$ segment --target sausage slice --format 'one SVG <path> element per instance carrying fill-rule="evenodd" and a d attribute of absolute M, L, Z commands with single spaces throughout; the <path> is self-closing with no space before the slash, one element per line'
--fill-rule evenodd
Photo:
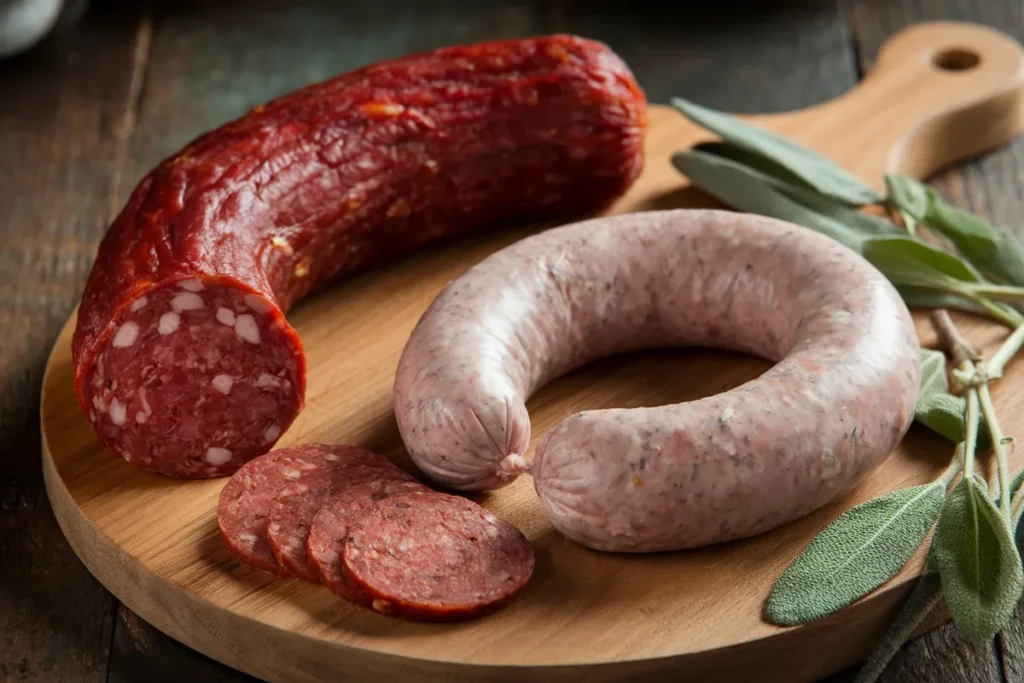
<path fill-rule="evenodd" d="M 370 606 L 378 612 L 423 620 L 454 620 L 483 615 L 502 607 L 525 586 L 534 569 L 534 556 L 527 540 L 519 530 L 468 499 L 427 490 L 409 490 L 382 499 L 355 520 L 349 530 L 342 560 L 343 575 L 347 584 L 370 599 Z"/>
<path fill-rule="evenodd" d="M 414 478 L 396 466 L 383 456 L 358 449 L 347 449 L 349 457 L 334 467 L 322 469 L 308 479 L 309 488 L 302 496 L 292 496 L 280 499 L 270 507 L 266 524 L 266 537 L 272 552 L 278 563 L 292 575 L 307 581 L 316 582 L 320 579 L 315 569 L 309 565 L 307 547 L 310 530 L 315 515 L 330 497 L 345 489 L 375 482 L 399 481 L 414 482 Z"/>

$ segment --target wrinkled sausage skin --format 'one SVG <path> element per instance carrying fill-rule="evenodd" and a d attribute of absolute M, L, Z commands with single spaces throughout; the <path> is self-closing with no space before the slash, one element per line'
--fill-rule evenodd
<path fill-rule="evenodd" d="M 604 207 L 631 186 L 642 168 L 647 102 L 624 63 L 603 44 L 571 36 L 557 35 L 453 47 L 374 64 L 280 97 L 200 137 L 159 164 L 141 180 L 101 242 L 79 309 L 72 350 L 79 405 L 104 444 L 127 461 L 167 476 L 191 478 L 226 476 L 273 446 L 303 408 L 306 379 L 305 355 L 298 335 L 284 317 L 292 305 L 345 274 L 364 270 L 422 245 L 486 225 L 581 214 Z"/>
<path fill-rule="evenodd" d="M 528 468 L 547 516 L 562 534 L 590 548 L 612 551 L 674 550 L 749 536 L 779 526 L 844 495 L 899 443 L 912 421 L 919 380 L 918 341 L 909 311 L 886 278 L 856 253 L 808 229 L 764 217 L 714 210 L 669 210 L 586 220 L 529 237 L 487 258 L 444 289 L 419 320 L 400 359 L 393 399 L 402 437 L 415 463 L 435 481 L 463 490 L 500 488 Z M 544 435 L 529 466 L 522 459 L 531 438 L 525 400 L 542 385 L 576 367 L 609 354 L 668 346 L 708 346 L 750 353 L 777 363 L 767 373 L 727 392 L 675 405 L 625 410 L 591 410 L 572 415 Z"/>

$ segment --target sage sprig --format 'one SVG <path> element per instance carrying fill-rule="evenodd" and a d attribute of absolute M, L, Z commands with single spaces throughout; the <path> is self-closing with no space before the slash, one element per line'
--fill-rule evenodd
<path fill-rule="evenodd" d="M 841 168 L 825 157 L 797 145 L 783 136 L 770 133 L 736 118 L 696 104 L 681 98 L 673 98 L 671 104 L 691 120 L 718 135 L 732 147 L 754 154 L 775 166 L 784 168 L 801 181 L 804 186 L 854 206 L 875 203 L 880 200 L 879 195 L 860 179 Z"/>
<path fill-rule="evenodd" d="M 813 209 L 780 190 L 776 180 L 726 157 L 722 157 L 697 150 L 690 150 L 673 154 L 672 164 L 693 182 L 719 200 L 741 211 L 771 216 L 813 229 L 824 234 L 856 251 L 861 253 L 863 242 L 874 235 L 819 211 Z"/>
<path fill-rule="evenodd" d="M 782 624 L 798 624 L 820 618 L 854 602 L 893 577 L 934 528 L 928 547 L 928 567 L 904 608 L 857 678 L 858 683 L 875 681 L 889 659 L 939 599 L 944 597 L 957 627 L 969 638 L 987 640 L 1007 623 L 1024 590 L 1024 574 L 1017 540 L 1024 511 L 1024 470 L 1011 481 L 1007 455 L 1013 439 L 1003 433 L 989 388 L 1024 344 L 1024 315 L 1008 302 L 1024 300 L 1024 247 L 1013 236 L 970 213 L 948 206 L 933 188 L 903 175 L 887 174 L 883 196 L 827 158 L 749 122 L 676 98 L 672 103 L 685 117 L 721 138 L 672 154 L 673 165 L 697 187 L 734 209 L 775 217 L 813 229 L 860 253 L 892 282 L 910 308 L 930 309 L 943 351 L 921 349 L 921 388 L 914 420 L 956 444 L 947 470 L 932 482 L 894 491 L 852 508 L 822 530 L 778 578 L 765 605 L 766 618 Z M 956 309 L 986 316 L 1014 330 L 987 362 L 959 334 L 945 310 Z M 991 487 L 974 463 L 982 449 L 991 449 L 998 470 Z M 953 245 L 948 250 L 931 239 L 939 234 Z M 870 206 L 885 218 L 861 210 Z M 946 357 L 952 359 L 952 372 L 947 372 Z"/>
<path fill-rule="evenodd" d="M 887 199 L 900 213 L 906 228 L 911 234 L 915 234 L 918 222 L 922 220 L 927 213 L 929 201 L 928 188 L 914 180 L 900 174 L 886 174 L 885 179 L 887 194 Z"/>
<path fill-rule="evenodd" d="M 968 212 L 949 206 L 934 189 L 900 174 L 888 174 L 885 179 L 888 190 L 887 204 L 897 209 L 915 223 L 922 223 L 949 239 L 966 259 L 994 281 L 1019 287 L 1024 286 L 1024 246 L 1009 233 Z"/>
<path fill-rule="evenodd" d="M 910 235 L 891 223 L 869 214 L 854 210 L 824 195 L 817 195 L 801 186 L 787 185 L 782 177 L 766 175 L 761 169 L 747 166 L 731 157 L 698 149 L 677 151 L 671 158 L 672 165 L 697 187 L 734 209 L 778 218 L 816 230 L 866 257 L 901 290 L 912 287 L 917 293 L 940 298 L 949 307 L 975 312 L 980 311 L 1006 325 L 1014 327 L 1024 323 L 1024 316 L 1002 300 L 1024 300 L 1024 287 L 998 284 L 987 279 L 971 264 L 930 244 L 917 235 Z"/>

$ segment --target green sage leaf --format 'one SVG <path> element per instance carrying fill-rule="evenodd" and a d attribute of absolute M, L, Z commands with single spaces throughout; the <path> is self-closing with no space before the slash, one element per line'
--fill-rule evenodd
<path fill-rule="evenodd" d="M 937 394 L 920 398 L 915 409 L 915 420 L 955 444 L 963 440 L 965 436 L 965 428 L 964 415 L 966 408 L 965 400 L 961 397 L 948 394 Z"/>
<path fill-rule="evenodd" d="M 803 552 L 789 565 L 776 582 L 766 604 L 766 614 L 772 622 L 782 625 L 798 625 L 824 617 L 852 603 L 894 576 L 918 548 L 938 517 L 945 492 L 941 481 L 895 491 L 857 506 L 847 511 L 817 535 Z"/>
<path fill-rule="evenodd" d="M 885 183 L 887 194 L 887 200 L 918 222 L 924 221 L 928 211 L 930 200 L 928 187 L 911 178 L 898 174 L 885 174 Z"/>
<path fill-rule="evenodd" d="M 960 296 L 932 289 L 917 287 L 910 285 L 898 285 L 897 289 L 907 306 L 912 309 L 955 309 L 980 314 L 985 314 L 985 309 L 973 300 Z"/>
<path fill-rule="evenodd" d="M 942 352 L 930 349 L 922 348 L 920 352 L 921 375 L 919 396 L 915 409 L 915 420 L 944 437 L 955 444 L 963 440 L 965 435 L 965 416 L 966 404 L 964 398 L 950 394 L 946 365 L 946 357 Z"/>
<path fill-rule="evenodd" d="M 941 582 L 937 569 L 926 568 L 895 619 L 887 630 L 855 677 L 854 683 L 874 683 L 881 675 L 892 658 L 909 639 L 914 632 L 927 616 L 931 614 L 942 598 Z M 929 565 L 931 565 L 934 553 L 929 554 Z"/>
<path fill-rule="evenodd" d="M 1009 622 L 1024 587 L 1021 559 L 1009 528 L 990 498 L 986 489 L 972 478 L 963 477 L 946 498 L 933 541 L 933 547 L 946 601 L 957 629 L 969 639 L 979 642 L 988 641 Z"/>
<path fill-rule="evenodd" d="M 727 114 L 707 108 L 677 97 L 671 100 L 671 104 L 691 121 L 714 133 L 732 145 L 769 160 L 774 166 L 781 166 L 800 179 L 805 186 L 853 206 L 875 203 L 882 199 L 868 185 L 823 155 L 801 146 L 786 138 Z"/>
<path fill-rule="evenodd" d="M 934 189 L 928 188 L 929 203 L 925 223 L 949 239 L 966 259 L 980 271 L 999 281 L 1016 286 L 1024 286 L 1024 248 L 1018 239 L 1008 232 L 993 226 L 978 216 L 952 207 L 945 203 Z"/>
<path fill-rule="evenodd" d="M 903 233 L 896 225 L 889 221 L 881 218 L 847 206 L 834 200 L 811 191 L 792 185 L 779 185 L 778 190 L 793 200 L 814 211 L 846 225 L 861 234 L 867 236 L 899 235 Z"/>
<path fill-rule="evenodd" d="M 751 151 L 744 147 L 724 141 L 709 141 L 697 145 L 692 149 L 708 154 L 729 159 L 758 172 L 782 185 L 789 185 L 798 186 L 809 191 L 813 190 L 802 178 L 771 158 Z"/>
<path fill-rule="evenodd" d="M 920 348 L 920 390 L 922 394 L 943 393 L 949 393 L 949 386 L 946 365 L 946 357 L 944 353 L 935 349 Z"/>
<path fill-rule="evenodd" d="M 901 230 L 890 221 L 852 208 L 845 203 L 824 195 L 810 188 L 786 168 L 768 159 L 731 144 L 722 142 L 706 142 L 692 148 L 696 151 L 732 161 L 739 165 L 757 173 L 761 178 L 787 197 L 809 209 L 844 224 L 865 235 L 881 235 L 902 234 Z"/>
<path fill-rule="evenodd" d="M 733 160 L 694 150 L 676 152 L 672 157 L 672 164 L 698 188 L 738 211 L 766 215 L 816 230 L 858 252 L 866 236 L 849 226 L 800 204 L 779 191 L 768 177 Z"/>
<path fill-rule="evenodd" d="M 956 257 L 909 236 L 898 235 L 876 237 L 863 241 L 862 254 L 891 281 L 897 285 L 908 285 L 956 293 L 970 291 L 969 284 L 978 283 L 983 279 L 974 269 Z"/>

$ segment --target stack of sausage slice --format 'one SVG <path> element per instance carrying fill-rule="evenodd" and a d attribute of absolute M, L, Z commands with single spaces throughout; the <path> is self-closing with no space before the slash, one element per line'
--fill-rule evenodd
<path fill-rule="evenodd" d="M 481 616 L 503 606 L 521 590 L 533 573 L 534 557 L 528 541 L 519 530 L 468 499 L 435 491 L 420 483 L 383 456 L 356 447 L 310 444 L 273 451 L 250 461 L 233 475 L 220 494 L 218 517 L 219 531 L 231 552 L 250 567 L 280 575 L 322 583 L 343 598 L 385 614 L 423 620 L 451 620 Z"/>

